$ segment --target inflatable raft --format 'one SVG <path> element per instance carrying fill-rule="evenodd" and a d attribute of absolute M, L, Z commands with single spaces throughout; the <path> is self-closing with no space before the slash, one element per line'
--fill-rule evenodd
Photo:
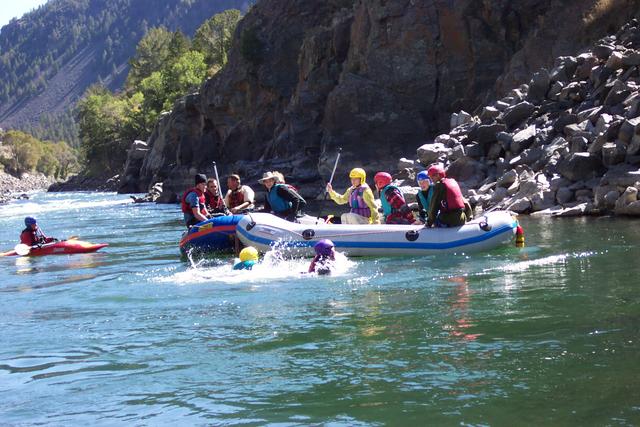
<path fill-rule="evenodd" d="M 509 244 L 513 241 L 518 223 L 514 216 L 508 211 L 494 211 L 486 214 L 460 227 L 446 228 L 427 228 L 423 226 L 405 225 L 359 225 L 325 224 L 312 225 L 292 223 L 269 214 L 259 213 L 248 215 L 241 219 L 236 228 L 237 235 L 244 245 L 252 245 L 263 253 L 274 247 L 299 255 L 312 256 L 314 244 L 321 239 L 331 239 L 339 251 L 351 256 L 393 256 L 404 255 L 415 256 L 444 253 L 466 253 L 490 250 L 500 246 Z"/>
<path fill-rule="evenodd" d="M 217 216 L 197 224 L 184 233 L 179 243 L 180 249 L 182 253 L 192 250 L 203 253 L 209 252 L 226 251 L 233 249 L 234 236 L 236 232 L 236 226 L 244 215 L 226 215 L 222 216 Z"/>
<path fill-rule="evenodd" d="M 108 246 L 108 244 L 96 244 L 80 240 L 70 239 L 71 240 L 66 240 L 44 244 L 40 246 L 32 246 L 27 256 L 61 255 L 68 254 L 75 254 L 95 252 L 102 248 Z M 0 256 L 16 256 L 17 254 L 15 250 L 0 254 Z"/>

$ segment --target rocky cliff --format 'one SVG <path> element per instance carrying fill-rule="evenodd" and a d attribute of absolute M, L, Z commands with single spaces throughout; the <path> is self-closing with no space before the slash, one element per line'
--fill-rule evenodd
<path fill-rule="evenodd" d="M 123 175 L 121 192 L 145 191 L 156 182 L 165 182 L 162 200 L 173 201 L 198 169 L 211 172 L 210 163 L 215 159 L 225 172 L 235 171 L 253 179 L 264 169 L 279 168 L 309 195 L 319 194 L 322 179 L 327 179 L 337 146 L 345 149 L 340 173 L 353 166 L 364 166 L 369 172 L 396 166 L 394 159 L 413 151 L 449 126 L 450 113 L 463 109 L 471 112 L 487 101 L 495 99 L 530 79 L 530 73 L 543 66 L 552 67 L 555 57 L 575 53 L 606 33 L 615 31 L 639 9 L 640 0 L 530 0 L 514 1 L 445 0 L 420 1 L 406 0 L 260 0 L 239 24 L 227 67 L 203 85 L 199 93 L 182 98 L 158 123 L 146 147 L 131 149 L 133 160 Z"/>

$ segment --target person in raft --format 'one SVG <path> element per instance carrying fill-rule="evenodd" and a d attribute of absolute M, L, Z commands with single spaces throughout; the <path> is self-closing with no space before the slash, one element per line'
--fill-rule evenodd
<path fill-rule="evenodd" d="M 205 200 L 205 206 L 209 214 L 216 214 L 225 213 L 225 207 L 223 198 L 221 197 L 219 188 L 217 180 L 213 178 L 209 178 L 206 183 Z"/>
<path fill-rule="evenodd" d="M 427 171 L 422 171 L 417 174 L 416 179 L 420 188 L 417 194 L 417 198 L 419 217 L 414 223 L 414 224 L 418 225 L 427 223 L 429 206 L 433 195 L 433 191 L 432 182 L 428 175 Z"/>
<path fill-rule="evenodd" d="M 249 246 L 242 249 L 239 254 L 240 261 L 233 266 L 233 270 L 252 270 L 253 266 L 258 262 L 258 251 L 253 247 Z"/>
<path fill-rule="evenodd" d="M 446 177 L 446 173 L 443 167 L 439 165 L 432 165 L 427 171 L 429 178 L 434 182 L 433 191 L 433 195 L 429 205 L 427 224 L 428 228 L 434 226 L 441 227 L 451 227 L 460 226 L 466 223 L 468 219 L 467 215 L 471 216 L 470 208 L 463 198 L 459 185 L 455 179 Z"/>
<path fill-rule="evenodd" d="M 277 182 L 281 180 L 281 175 L 276 172 L 265 172 L 259 182 L 264 185 L 267 190 L 265 201 L 264 211 L 273 213 L 275 215 L 290 221 L 295 221 L 299 212 L 306 206 L 306 201 L 297 192 L 293 187 L 288 184 Z"/>
<path fill-rule="evenodd" d="M 331 183 L 327 183 L 326 190 L 333 201 L 341 205 L 349 203 L 350 211 L 341 215 L 341 223 L 346 224 L 375 224 L 379 223 L 379 216 L 373 193 L 371 189 L 366 183 L 366 172 L 361 168 L 355 168 L 350 171 L 349 176 L 352 186 L 347 189 L 345 193 L 341 195 L 333 190 Z"/>
<path fill-rule="evenodd" d="M 255 192 L 248 186 L 241 184 L 240 176 L 236 174 L 232 174 L 227 177 L 227 184 L 228 190 L 225 197 L 225 201 L 228 208 L 232 214 L 236 214 L 244 210 L 250 210 L 254 209 Z"/>
<path fill-rule="evenodd" d="M 380 198 L 383 214 L 383 219 L 385 224 L 412 224 L 415 220 L 410 208 L 407 204 L 401 191 L 396 187 L 391 185 L 392 177 L 388 172 L 379 172 L 375 175 L 374 180 L 376 187 L 380 193 Z"/>
<path fill-rule="evenodd" d="M 335 260 L 335 245 L 330 239 L 321 239 L 314 246 L 314 250 L 316 254 L 311 263 L 308 270 L 309 273 L 316 273 L 319 275 L 325 275 L 330 274 Z"/>
<path fill-rule="evenodd" d="M 185 191 L 181 199 L 181 209 L 183 213 L 185 224 L 188 228 L 200 222 L 208 220 L 208 213 L 205 202 L 206 202 L 204 192 L 205 192 L 207 179 L 204 174 L 197 174 L 195 177 L 195 186 L 192 188 Z"/>
<path fill-rule="evenodd" d="M 57 242 L 58 239 L 46 236 L 42 230 L 38 227 L 36 218 L 32 217 L 26 217 L 24 221 L 26 228 L 21 232 L 20 239 L 21 243 L 31 247 L 32 246 L 40 245 L 53 242 Z"/>

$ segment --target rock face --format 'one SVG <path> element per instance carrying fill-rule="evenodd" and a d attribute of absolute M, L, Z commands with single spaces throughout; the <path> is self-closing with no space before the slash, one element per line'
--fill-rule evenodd
<path fill-rule="evenodd" d="M 635 64 L 640 56 L 640 22 L 633 19 L 616 33 L 599 40 L 596 45 L 575 57 L 567 56 L 558 57 L 550 71 L 542 70 L 533 74 L 529 84 L 523 84 L 489 106 L 484 107 L 480 116 L 472 116 L 435 139 L 460 141 L 467 155 L 473 151 L 474 159 L 485 168 L 476 168 L 472 177 L 457 166 L 461 159 L 450 156 L 437 159 L 449 167 L 447 173 L 460 181 L 472 203 L 481 209 L 499 207 L 523 213 L 537 212 L 557 216 L 569 216 L 604 213 L 623 215 L 640 215 L 638 192 L 640 188 L 640 159 L 638 155 L 640 140 L 640 68 Z M 495 141 L 489 144 L 479 144 L 480 128 L 499 130 L 494 136 L 483 134 L 482 141 Z M 423 146 L 417 150 L 418 158 L 422 159 Z"/>
<path fill-rule="evenodd" d="M 407 0 L 261 0 L 250 10 L 237 29 L 228 63 L 224 69 L 202 86 L 200 92 L 178 100 L 172 111 L 161 118 L 148 142 L 149 149 L 137 174 L 130 162 L 120 191 L 145 192 L 155 182 L 164 182 L 162 200 L 173 200 L 191 180 L 195 170 L 210 171 L 210 162 L 216 159 L 223 174 L 232 171 L 244 174 L 248 183 L 265 169 L 279 167 L 295 185 L 314 183 L 315 192 L 321 190 L 320 182 L 330 174 L 337 146 L 344 149 L 337 177 L 346 182 L 346 171 L 352 166 L 365 166 L 369 172 L 396 166 L 396 159 L 429 141 L 429 137 L 448 128 L 451 112 L 471 111 L 497 90 L 501 94 L 530 79 L 530 73 L 553 62 L 553 55 L 569 54 L 627 20 L 640 0 L 608 2 L 607 8 L 597 8 L 599 0 L 536 0 L 479 2 L 475 0 L 419 2 Z M 527 119 L 536 100 L 545 97 L 551 84 L 563 99 L 576 100 L 586 89 L 579 85 L 567 89 L 566 79 L 575 74 L 584 62 L 564 61 L 558 72 L 536 79 L 536 95 L 527 100 L 524 91 L 516 92 L 486 111 L 482 120 L 492 121 L 507 109 L 508 121 L 494 130 L 509 130 Z M 484 128 L 477 144 L 464 153 L 460 144 L 449 146 L 453 155 L 480 158 L 492 142 L 491 129 Z M 456 114 L 454 126 L 475 126 L 471 114 Z M 608 80 L 603 65 L 593 78 Z M 619 62 L 635 61 L 632 56 Z M 495 159 L 502 153 L 493 151 Z"/>

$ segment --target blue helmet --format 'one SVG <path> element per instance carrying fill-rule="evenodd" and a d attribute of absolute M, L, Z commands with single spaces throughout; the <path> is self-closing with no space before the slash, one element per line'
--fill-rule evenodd
<path fill-rule="evenodd" d="M 333 242 L 331 240 L 327 239 L 322 239 L 317 242 L 314 246 L 315 253 L 318 255 L 330 256 L 335 246 Z"/>
<path fill-rule="evenodd" d="M 422 171 L 417 174 L 416 179 L 418 182 L 421 181 L 426 180 L 431 181 L 431 180 L 428 175 L 427 171 Z"/>
<path fill-rule="evenodd" d="M 24 222 L 27 227 L 29 227 L 32 225 L 38 224 L 36 218 L 30 216 L 25 218 Z"/>

